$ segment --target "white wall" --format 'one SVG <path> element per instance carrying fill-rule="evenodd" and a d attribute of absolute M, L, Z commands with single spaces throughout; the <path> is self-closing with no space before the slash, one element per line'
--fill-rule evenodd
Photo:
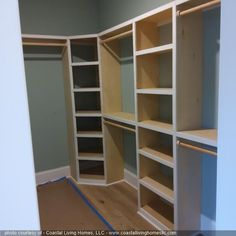
<path fill-rule="evenodd" d="M 11 229 L 25 230 L 30 229 L 39 229 L 39 221 L 37 200 L 33 159 L 30 126 L 26 87 L 24 71 L 23 56 L 21 44 L 21 36 L 18 7 L 18 0 L 0 0 L 0 7 L 1 11 L 0 18 L 0 30 L 1 34 L 0 39 L 0 106 L 1 110 L 0 119 L 0 229 L 10 230 Z"/>
<path fill-rule="evenodd" d="M 222 7 L 221 18 L 221 45 L 220 68 L 219 100 L 219 139 L 218 144 L 219 148 L 217 173 L 217 207 L 216 228 L 219 230 L 228 229 L 226 230 L 236 229 L 236 187 L 235 183 L 236 177 L 236 157 L 235 153 L 236 143 L 236 108 L 235 104 L 236 100 L 236 62 L 235 58 L 236 52 L 236 41 L 235 18 L 236 0 L 221 0 Z"/>

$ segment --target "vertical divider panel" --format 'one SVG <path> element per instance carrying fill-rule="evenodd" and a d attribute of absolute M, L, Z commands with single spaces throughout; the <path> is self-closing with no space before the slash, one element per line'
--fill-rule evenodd
<path fill-rule="evenodd" d="M 177 39 L 176 35 L 177 31 L 177 22 L 176 5 L 175 3 L 172 9 L 172 41 L 173 45 L 172 56 L 172 72 L 173 70 L 172 77 L 172 84 L 173 88 L 172 103 L 172 107 L 173 131 L 173 158 L 174 164 L 173 173 L 174 193 L 174 229 L 178 231 L 177 224 L 177 219 L 178 213 L 177 215 L 178 209 L 178 203 L 177 205 L 178 200 L 177 195 L 178 197 L 177 190 L 178 192 L 177 177 L 177 173 L 178 169 L 177 162 L 177 148 L 176 143 L 177 141 L 176 134 L 176 87 L 177 83 L 176 78 L 176 47 L 177 43 L 176 39 Z"/>
<path fill-rule="evenodd" d="M 76 124 L 75 107 L 75 100 L 73 94 L 74 96 L 73 89 L 73 76 L 72 65 L 71 48 L 70 40 L 68 38 L 67 43 L 68 53 L 69 67 L 70 81 L 71 99 L 73 122 L 73 126 L 74 126 L 73 130 L 74 148 L 75 146 L 74 161 L 71 163 L 75 163 L 75 167 L 73 167 L 73 175 L 74 173 L 75 175 L 74 171 L 75 173 L 76 171 L 76 179 L 79 179 L 79 164 L 77 160 L 78 150 L 77 138 L 76 135 L 77 131 Z"/>

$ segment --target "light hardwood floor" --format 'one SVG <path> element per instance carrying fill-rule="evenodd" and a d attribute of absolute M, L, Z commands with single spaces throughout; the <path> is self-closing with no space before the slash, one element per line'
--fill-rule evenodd
<path fill-rule="evenodd" d="M 78 185 L 80 189 L 93 204 L 96 208 L 106 219 L 113 227 L 116 230 L 152 230 L 156 229 L 141 217 L 137 213 L 137 201 L 138 203 L 137 195 L 137 191 L 125 182 L 122 182 L 117 184 L 106 187 L 96 186 Z"/>

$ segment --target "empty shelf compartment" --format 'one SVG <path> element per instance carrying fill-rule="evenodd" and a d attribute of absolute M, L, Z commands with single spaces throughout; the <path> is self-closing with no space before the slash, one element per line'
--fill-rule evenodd
<path fill-rule="evenodd" d="M 89 62 L 98 61 L 97 39 L 95 36 L 94 38 L 76 39 L 71 40 L 71 53 L 72 61 L 73 63 L 84 62 Z"/>
<path fill-rule="evenodd" d="M 173 169 L 146 157 L 139 155 L 140 177 L 139 175 L 140 181 L 140 183 L 147 188 L 156 193 L 163 198 L 171 203 L 174 203 L 173 181 Z"/>
<path fill-rule="evenodd" d="M 98 66 L 96 65 L 93 66 L 74 67 L 73 68 L 73 77 L 74 89 L 93 88 L 99 88 L 99 73 Z"/>
<path fill-rule="evenodd" d="M 101 117 L 78 117 L 76 118 L 77 132 L 90 131 L 94 131 L 101 132 L 102 130 L 102 128 Z"/>
<path fill-rule="evenodd" d="M 167 230 L 173 230 L 174 228 L 174 209 L 173 204 L 170 203 L 165 200 L 156 194 L 145 187 L 141 185 L 140 188 L 140 194 L 141 208 L 140 212 L 142 213 L 143 212 L 154 220 L 160 228 L 160 229 Z"/>
<path fill-rule="evenodd" d="M 79 163 L 79 174 L 80 178 L 89 179 L 104 179 L 104 162 L 98 161 L 92 161 L 80 160 Z"/>
<path fill-rule="evenodd" d="M 146 49 L 160 46 L 172 43 L 172 8 L 170 8 L 151 16 L 144 19 L 136 23 L 136 47 L 137 51 Z"/>
<path fill-rule="evenodd" d="M 149 158 L 159 162 L 167 166 L 172 167 L 173 167 L 173 136 L 155 131 L 143 128 L 139 128 L 139 153 Z"/>
<path fill-rule="evenodd" d="M 74 94 L 75 98 L 75 104 L 76 112 L 83 111 L 92 111 L 90 110 L 100 111 L 101 109 L 100 96 L 100 92 L 85 92 L 83 93 L 76 93 Z"/>
<path fill-rule="evenodd" d="M 153 54 L 141 56 L 137 57 L 137 88 L 139 89 L 143 89 L 143 92 L 145 92 L 145 89 L 166 88 L 172 88 L 172 52 L 164 52 L 166 53 L 157 54 Z"/>
<path fill-rule="evenodd" d="M 78 157 L 83 156 L 87 153 L 88 154 L 94 153 L 95 154 L 102 154 L 103 152 L 103 140 L 100 138 L 77 138 L 78 142 Z"/>
<path fill-rule="evenodd" d="M 148 127 L 154 129 L 156 128 L 164 131 L 165 132 L 171 132 L 173 131 L 172 122 L 172 96 L 168 95 L 161 95 L 143 94 L 139 94 L 138 97 L 138 121 L 142 123 Z"/>

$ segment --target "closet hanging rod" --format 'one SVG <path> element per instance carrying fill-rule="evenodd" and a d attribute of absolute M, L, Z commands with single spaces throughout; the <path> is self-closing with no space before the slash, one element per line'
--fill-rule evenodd
<path fill-rule="evenodd" d="M 124 32 L 117 35 L 113 36 L 110 37 L 100 41 L 101 44 L 109 42 L 116 39 L 121 39 L 126 37 L 133 34 L 131 33 L 134 31 L 130 30 L 125 32 Z"/>
<path fill-rule="evenodd" d="M 178 140 L 177 143 L 177 145 L 191 149 L 197 151 L 208 154 L 215 156 L 217 156 L 217 152 L 215 151 L 210 150 L 205 148 L 198 147 L 193 145 L 182 142 Z"/>
<path fill-rule="evenodd" d="M 131 128 L 118 124 L 108 121 L 104 120 L 104 124 L 106 124 L 120 128 L 133 132 L 135 132 L 135 129 Z"/>
<path fill-rule="evenodd" d="M 22 42 L 23 46 L 43 46 L 52 47 L 50 46 L 57 47 L 64 47 L 68 46 L 64 43 L 46 43 L 32 42 L 23 42 L 23 44 Z"/>
<path fill-rule="evenodd" d="M 187 10 L 179 11 L 177 13 L 178 16 L 182 16 L 198 11 L 211 7 L 218 5 L 221 3 L 221 0 L 213 0 L 211 1 L 198 6 L 191 8 Z"/>

